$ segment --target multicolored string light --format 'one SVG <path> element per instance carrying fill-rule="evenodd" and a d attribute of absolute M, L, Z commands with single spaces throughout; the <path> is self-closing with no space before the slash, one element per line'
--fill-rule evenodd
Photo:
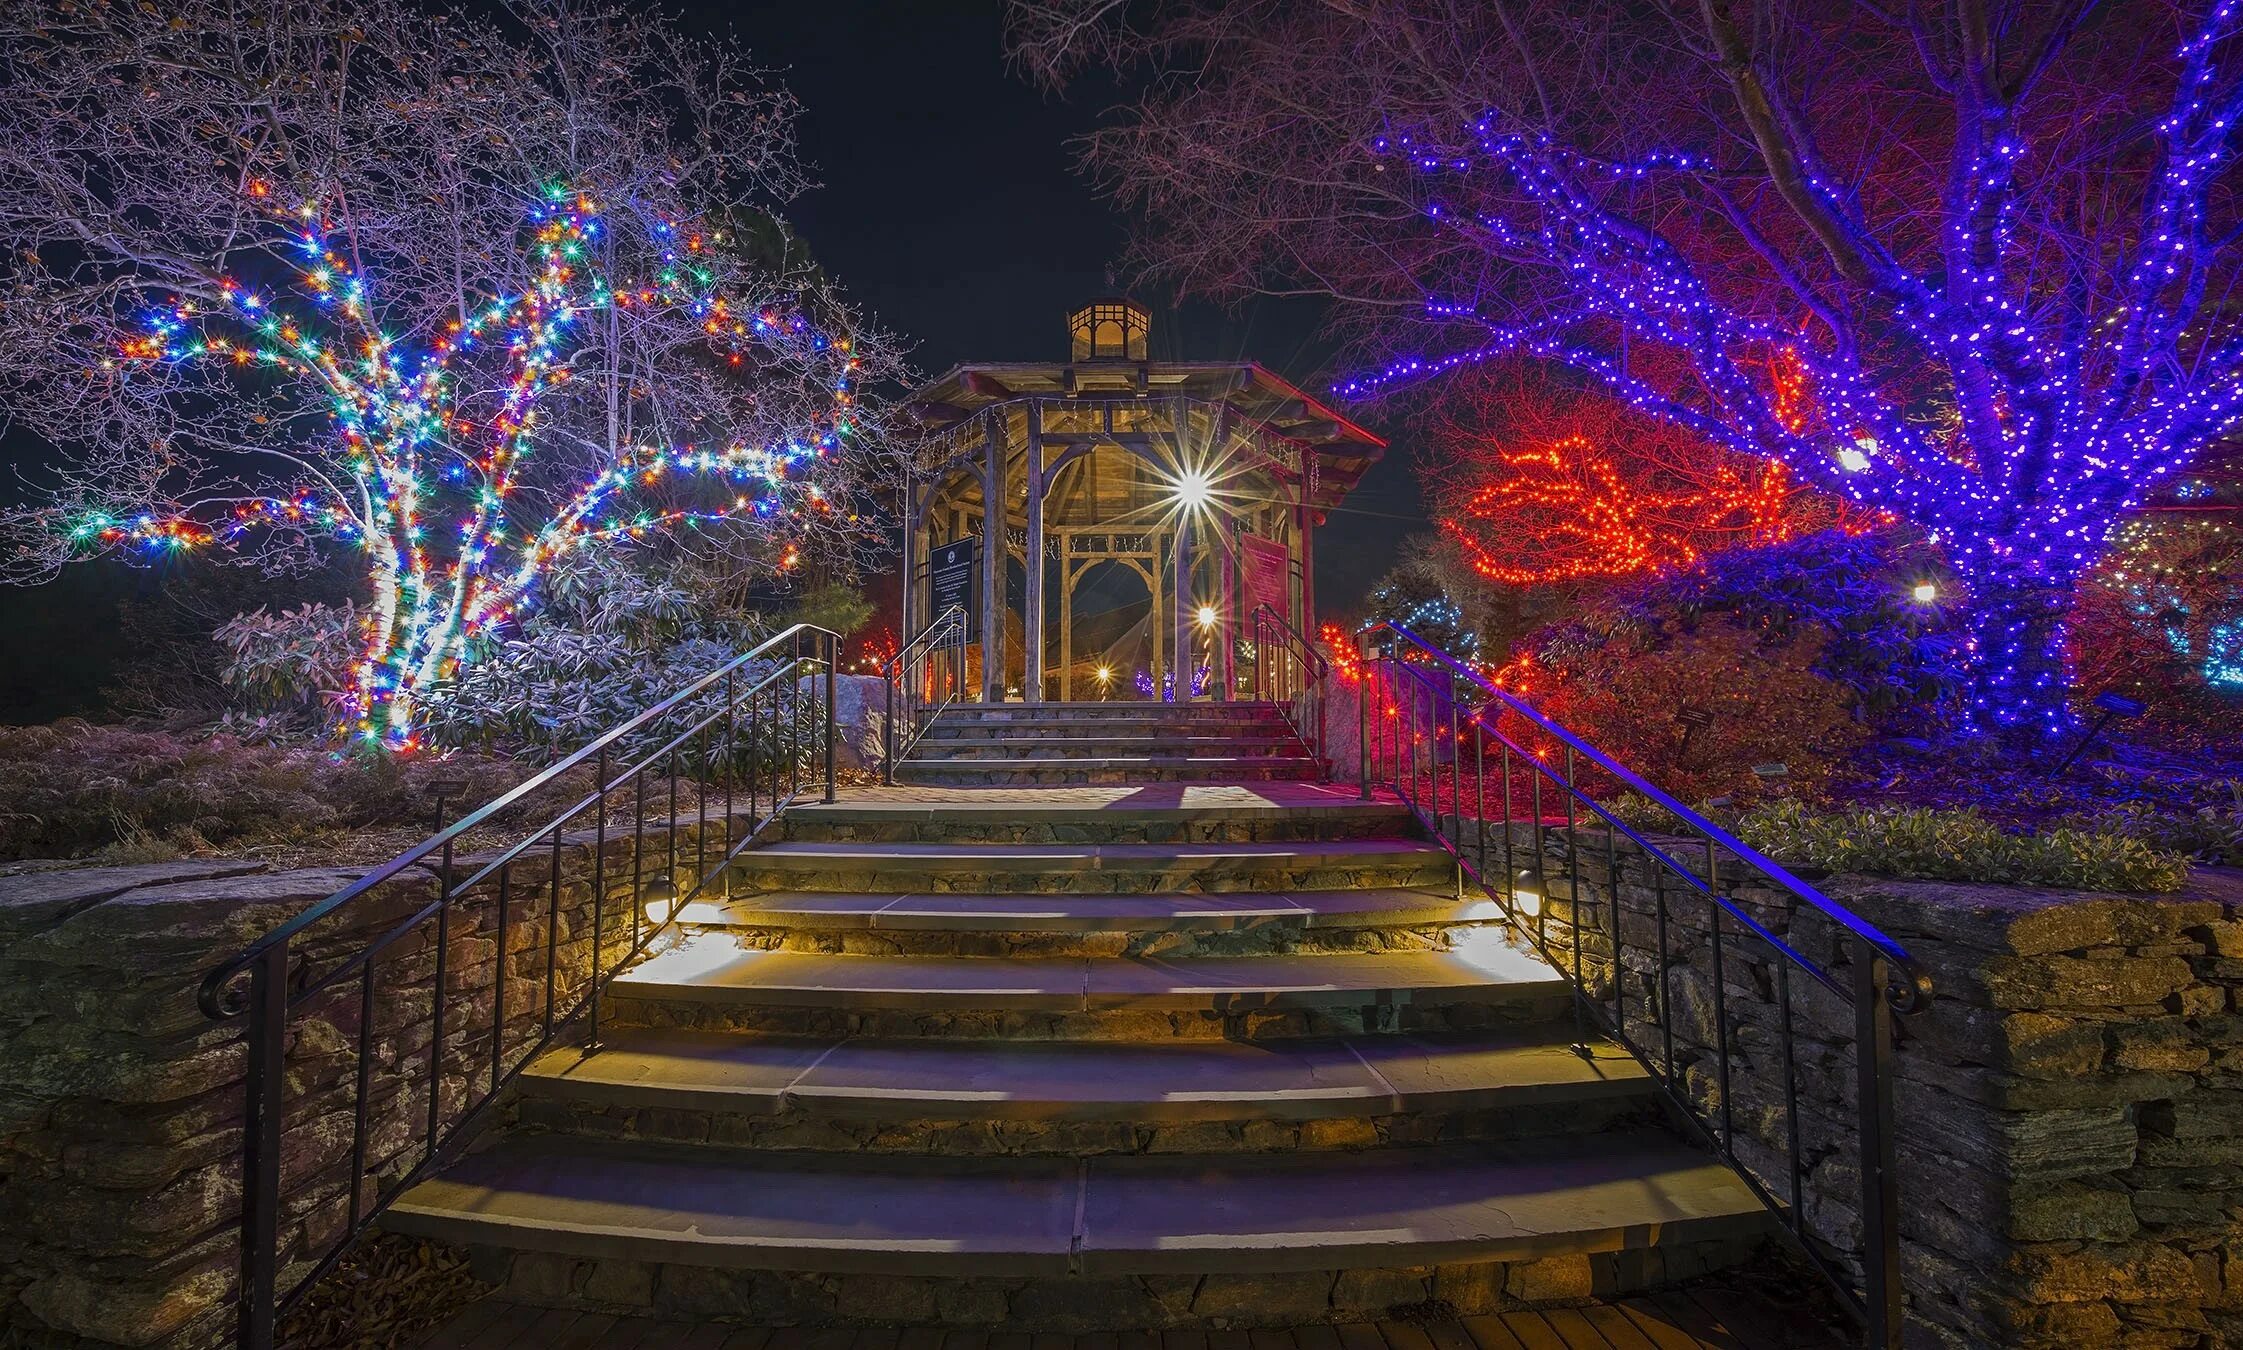
<path fill-rule="evenodd" d="M 454 672 L 472 640 L 509 620 L 551 561 L 581 546 L 744 517 L 785 525 L 838 510 L 812 473 L 850 434 L 858 360 L 847 337 L 829 337 L 796 311 L 737 307 L 723 291 L 708 237 L 670 222 L 651 226 L 658 274 L 642 281 L 611 281 L 593 262 L 607 227 L 596 200 L 557 186 L 528 215 L 534 279 L 517 294 L 491 298 L 417 351 L 384 333 L 372 318 L 371 283 L 330 240 L 334 228 L 316 201 L 272 216 L 302 257 L 292 299 L 227 276 L 214 279 L 217 306 L 181 298 L 151 314 L 118 354 L 119 363 L 177 364 L 215 361 L 297 377 L 317 390 L 327 406 L 346 487 L 306 486 L 289 493 L 123 518 L 94 513 L 69 527 L 81 547 L 158 554 L 236 542 L 256 528 L 292 528 L 356 544 L 368 553 L 375 594 L 352 702 L 360 737 L 411 747 L 418 697 Z M 550 505 L 541 524 L 522 526 L 512 512 L 540 446 L 542 396 L 574 379 L 568 362 L 585 317 L 608 310 L 651 311 L 692 322 L 711 352 L 738 366 L 748 357 L 792 359 L 822 382 L 824 405 L 783 441 L 620 446 L 611 463 L 575 487 L 535 484 Z M 680 507 L 656 496 L 673 479 L 690 480 L 708 503 Z M 487 413 L 469 416 L 481 396 L 461 392 L 470 375 L 498 388 Z M 791 544 L 778 557 L 783 568 L 800 560 Z M 272 188 L 257 182 L 250 197 L 269 202 Z"/>

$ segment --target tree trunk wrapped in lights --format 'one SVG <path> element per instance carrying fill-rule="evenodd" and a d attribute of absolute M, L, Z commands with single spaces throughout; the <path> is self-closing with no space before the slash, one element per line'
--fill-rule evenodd
<path fill-rule="evenodd" d="M 789 151 L 794 104 L 726 48 L 695 43 L 640 15 L 552 0 L 477 21 L 380 1 L 297 0 L 245 30 L 227 6 L 190 3 L 163 10 L 69 8 L 0 20 L 0 236 L 22 262 L 0 319 L 0 405 L 58 450 L 42 499 L 6 517 L 0 564 L 9 580 L 40 580 L 75 558 L 208 552 L 281 571 L 335 546 L 357 550 L 367 570 L 363 647 L 343 709 L 346 729 L 366 740 L 411 747 L 429 699 L 487 639 L 536 602 L 546 568 L 574 552 L 705 530 L 774 572 L 817 550 L 856 550 L 874 539 L 857 509 L 878 475 L 858 441 L 877 426 L 859 391 L 895 371 L 893 350 L 856 320 L 751 202 L 783 200 L 803 182 Z"/>
<path fill-rule="evenodd" d="M 1979 728 L 2055 734 L 2069 725 L 2066 631 L 2071 596 L 2130 510 L 2232 428 L 2243 409 L 2243 327 L 2228 298 L 2240 274 L 2232 149 L 2243 96 L 2238 4 L 2223 0 L 2119 12 L 2077 0 L 2042 5 L 1742 10 L 1724 3 L 1668 8 L 1567 2 L 1456 6 L 1420 0 L 1368 8 L 1218 0 L 1165 9 L 1150 32 L 1131 31 L 1111 0 L 1016 0 L 1015 54 L 1039 74 L 1062 77 L 1084 57 L 1144 58 L 1164 67 L 1132 114 L 1094 139 L 1091 164 L 1123 199 L 1151 210 L 1142 258 L 1209 292 L 1314 291 L 1343 300 L 1342 318 L 1384 364 L 1340 387 L 1363 399 L 1498 359 L 1521 357 L 1562 368 L 1649 414 L 1739 454 L 1768 458 L 1864 510 L 1913 522 L 1943 545 L 1962 582 L 1976 644 L 1967 720 Z"/>

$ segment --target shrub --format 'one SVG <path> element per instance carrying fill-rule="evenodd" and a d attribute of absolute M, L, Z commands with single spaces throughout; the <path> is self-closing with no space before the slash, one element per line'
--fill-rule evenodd
<path fill-rule="evenodd" d="M 1865 808 L 1818 814 L 1796 800 L 1773 802 L 1745 814 L 1737 823 L 1737 837 L 1782 864 L 1830 872 L 1852 872 L 1910 878 L 2048 886 L 2080 890 L 2173 891 L 2185 884 L 2189 867 L 2184 857 L 2113 829 L 2060 826 L 2044 832 L 2009 832 L 1973 809 L 1942 811 L 1919 808 Z"/>
<path fill-rule="evenodd" d="M 483 646 L 454 682 L 432 691 L 424 734 L 430 743 L 540 759 L 576 747 L 656 704 L 746 650 L 760 636 L 752 627 L 711 618 L 701 596 L 673 577 L 652 573 L 615 558 L 591 555 L 554 571 L 542 606 L 509 636 Z"/>
<path fill-rule="evenodd" d="M 1936 612 L 1914 603 L 1910 587 L 1932 572 L 1923 551 L 1888 538 L 1828 532 L 1781 545 L 1719 553 L 1692 569 L 1620 587 L 1569 621 L 1545 629 L 1528 642 L 1528 655 L 1504 671 L 1506 683 L 1664 789 L 1689 801 L 1721 796 L 1750 801 L 1766 790 L 1754 766 L 1782 763 L 1792 789 L 1819 791 L 1835 765 L 1879 733 L 1933 729 L 1941 723 L 1959 685 L 1955 645 Z"/>
<path fill-rule="evenodd" d="M 1733 625 L 1710 623 L 1660 641 L 1639 631 L 1618 633 L 1604 644 L 1575 656 L 1549 692 L 1530 689 L 1529 700 L 1672 795 L 1690 802 L 1714 797 L 1753 798 L 1764 789 L 1755 767 L 1783 763 L 1787 782 L 1803 792 L 1819 789 L 1834 761 L 1859 747 L 1870 731 L 1855 719 L 1848 691 L 1813 670 L 1823 643 L 1818 635 L 1804 632 L 1774 646 Z"/>
<path fill-rule="evenodd" d="M 220 675 L 226 687 L 250 715 L 305 729 L 323 728 L 331 721 L 330 707 L 350 685 L 362 642 L 359 618 L 353 605 L 309 604 L 273 615 L 264 608 L 236 615 L 212 634 L 229 655 Z"/>
<path fill-rule="evenodd" d="M 2114 537 L 2108 558 L 2079 588 L 2071 625 L 2078 694 L 2082 700 L 2107 690 L 2147 702 L 2152 718 L 2177 730 L 2233 724 L 2243 713 L 2243 527 L 2214 514 L 2178 516 L 2147 515 L 2126 522 Z"/>
<path fill-rule="evenodd" d="M 309 749 L 246 744 L 230 735 L 181 735 L 67 721 L 32 727 L 0 727 L 0 858 L 69 858 L 100 856 L 112 861 L 158 860 L 180 854 L 303 841 L 345 830 L 421 825 L 429 820 L 437 782 L 448 784 L 452 803 L 485 801 L 520 779 L 520 768 L 503 762 L 458 758 L 344 757 Z"/>
<path fill-rule="evenodd" d="M 2192 810 L 2144 800 L 2129 801 L 2099 811 L 2072 813 L 2060 823 L 2075 829 L 2122 833 L 2205 864 L 2223 866 L 2243 866 L 2243 779 L 2226 779 L 2217 784 L 2213 792 L 2224 793 L 2224 800 L 2215 799 L 2212 793 Z"/>

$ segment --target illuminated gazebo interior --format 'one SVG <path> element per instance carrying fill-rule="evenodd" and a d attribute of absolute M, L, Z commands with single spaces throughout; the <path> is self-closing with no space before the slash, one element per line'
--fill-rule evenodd
<path fill-rule="evenodd" d="M 969 688 L 984 701 L 1169 697 L 1229 698 L 1249 689 L 1257 609 L 1266 635 L 1275 615 L 1297 635 L 1315 632 L 1314 532 L 1384 451 L 1385 442 L 1253 362 L 1161 362 L 1149 360 L 1150 315 L 1132 300 L 1102 298 L 1069 316 L 1069 361 L 960 365 L 915 394 L 908 408 L 918 427 L 906 496 L 906 633 L 917 634 L 938 617 L 936 600 L 963 600 L 974 627 Z M 951 591 L 942 591 L 929 563 L 939 550 L 949 559 L 972 557 L 971 573 L 949 569 Z"/>

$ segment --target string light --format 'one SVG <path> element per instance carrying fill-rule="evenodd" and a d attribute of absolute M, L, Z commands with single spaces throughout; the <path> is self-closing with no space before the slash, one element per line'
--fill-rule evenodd
<path fill-rule="evenodd" d="M 718 267 L 702 234 L 668 222 L 648 226 L 660 267 L 644 281 L 608 277 L 592 263 L 607 226 L 596 200 L 556 185 L 526 221 L 536 276 L 520 295 L 493 298 L 450 323 L 420 351 L 382 331 L 373 318 L 372 282 L 335 246 L 319 203 L 273 208 L 271 185 L 253 181 L 248 191 L 301 262 L 294 289 L 310 308 L 228 276 L 215 279 L 223 304 L 212 308 L 181 297 L 149 314 L 118 354 L 121 363 L 158 366 L 211 361 L 298 376 L 323 393 L 350 485 L 307 487 L 202 513 L 85 516 L 67 528 L 78 547 L 156 555 L 236 542 L 256 527 L 298 528 L 358 545 L 369 555 L 375 594 L 348 707 L 360 737 L 407 749 L 413 745 L 418 702 L 430 685 L 453 676 L 472 643 L 530 603 L 537 579 L 552 561 L 590 543 L 633 540 L 740 518 L 785 530 L 836 510 L 813 475 L 850 434 L 858 359 L 848 338 L 828 336 L 795 311 L 737 305 L 716 282 Z M 729 361 L 791 359 L 827 394 L 809 424 L 760 443 L 629 444 L 604 468 L 560 494 L 534 528 L 516 522 L 526 468 L 541 447 L 541 400 L 573 378 L 569 361 L 585 318 L 612 309 L 690 317 L 715 354 Z M 492 412 L 472 420 L 463 409 L 468 361 L 480 358 L 500 367 Z M 674 479 L 717 487 L 720 500 L 694 507 L 658 505 L 647 498 Z M 800 563 L 799 546 L 787 543 L 777 561 L 783 570 Z"/>
<path fill-rule="evenodd" d="M 1665 151 L 1628 164 L 1598 161 L 1485 115 L 1456 140 L 1399 133 L 1371 141 L 1375 159 L 1404 167 L 1424 181 L 1423 215 L 1437 228 L 1462 234 L 1490 257 L 1533 260 L 1563 277 L 1563 301 L 1526 323 L 1474 297 L 1428 296 L 1423 314 L 1444 332 L 1476 335 L 1451 351 L 1407 353 L 1335 387 L 1352 399 L 1497 359 L 1525 355 L 1583 374 L 1635 407 L 1741 454 L 1772 458 L 1871 513 L 1916 522 L 1943 550 L 1965 588 L 1972 677 L 1964 720 L 1978 729 L 2068 730 L 2067 608 L 2077 584 L 2105 552 L 2113 525 L 2243 418 L 2243 344 L 2204 335 L 2209 303 L 2200 262 L 2211 252 L 2208 190 L 2229 168 L 2243 85 L 2212 59 L 2234 28 L 2243 0 L 2222 0 L 2179 49 L 2176 94 L 2155 128 L 2158 155 L 2108 288 L 2088 284 L 2103 328 L 2083 343 L 2070 309 L 2041 299 L 2059 288 L 2023 267 L 2009 245 L 2028 151 L 2014 112 L 1975 143 L 1961 144 L 1945 213 L 1951 234 L 1938 274 L 1919 273 L 1872 237 L 1853 189 L 1825 182 L 1811 157 L 1800 163 L 1804 192 L 1838 229 L 1861 239 L 1860 278 L 1880 319 L 1873 345 L 1836 331 L 1820 343 L 1722 300 L 1699 268 L 1655 228 L 1606 204 L 1638 183 L 1711 168 L 1689 155 Z M 1921 418 L 1921 389 L 1890 387 L 1870 361 L 1911 373 L 1946 368 L 1951 419 Z M 1643 374 L 1631 350 L 1679 354 L 1695 381 L 1689 395 Z M 1623 534 L 1594 565 L 1642 566 L 1658 550 Z"/>

